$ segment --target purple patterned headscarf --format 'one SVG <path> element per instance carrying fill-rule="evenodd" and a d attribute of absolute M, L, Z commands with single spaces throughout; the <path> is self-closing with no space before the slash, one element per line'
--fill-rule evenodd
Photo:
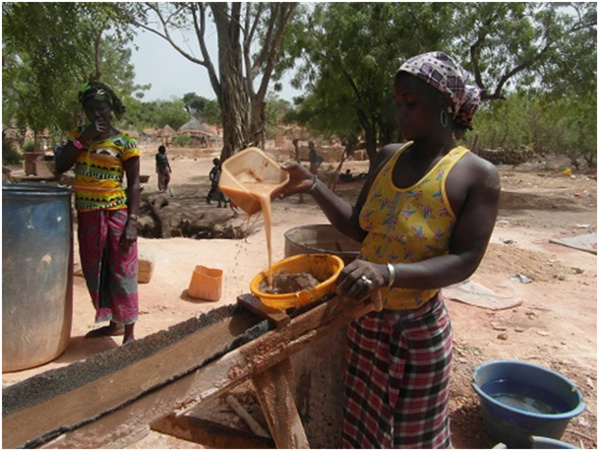
<path fill-rule="evenodd" d="M 401 65 L 398 72 L 406 72 L 419 78 L 440 91 L 449 94 L 453 105 L 453 118 L 456 123 L 468 128 L 472 128 L 472 118 L 480 105 L 480 89 L 474 84 L 468 84 L 472 78 L 471 74 L 465 70 L 449 56 L 442 52 L 435 51 L 416 56 L 411 58 Z"/>

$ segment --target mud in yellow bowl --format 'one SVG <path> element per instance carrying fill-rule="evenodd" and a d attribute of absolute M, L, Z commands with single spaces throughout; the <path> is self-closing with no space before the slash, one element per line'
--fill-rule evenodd
<path fill-rule="evenodd" d="M 277 310 L 284 311 L 289 308 L 297 308 L 321 299 L 334 291 L 336 278 L 344 266 L 343 260 L 335 255 L 327 254 L 300 254 L 280 261 L 272 265 L 272 275 L 275 279 L 278 273 L 284 272 L 290 274 L 305 273 L 310 274 L 320 282 L 317 286 L 310 290 L 279 294 L 271 294 L 260 291 L 261 282 L 268 279 L 268 269 L 261 272 L 253 279 L 250 285 L 250 291 L 255 296 L 266 306 Z"/>

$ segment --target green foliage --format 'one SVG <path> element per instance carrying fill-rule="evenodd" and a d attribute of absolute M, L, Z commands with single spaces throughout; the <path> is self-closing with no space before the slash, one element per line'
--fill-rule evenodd
<path fill-rule="evenodd" d="M 185 109 L 183 100 L 176 100 L 174 101 L 162 101 L 156 102 L 158 112 L 156 125 L 160 128 L 169 125 L 176 130 L 189 121 L 190 117 L 189 113 Z"/>
<path fill-rule="evenodd" d="M 585 160 L 588 166 L 596 166 L 597 144 L 597 120 L 596 93 L 585 98 L 567 98 L 556 100 L 550 95 L 532 99 L 524 93 L 510 94 L 505 101 L 489 103 L 476 114 L 475 121 L 475 131 L 469 136 L 472 140 L 476 134 L 478 141 L 478 145 L 484 148 L 495 149 L 500 148 L 517 151 L 523 145 L 532 148 L 536 155 L 541 156 L 559 154 L 568 156 L 574 165 L 578 167 Z"/>
<path fill-rule="evenodd" d="M 315 131 L 341 136 L 362 135 L 366 140 L 369 157 L 375 152 L 374 148 L 396 139 L 392 105 L 392 78 L 401 62 L 413 55 L 433 50 L 447 51 L 474 74 L 478 85 L 486 90 L 482 96 L 488 100 L 481 108 L 481 122 L 487 122 L 480 130 L 485 142 L 513 148 L 526 144 L 545 149 L 560 141 L 547 138 L 553 129 L 549 124 L 591 124 L 593 115 L 585 112 L 596 111 L 596 3 L 477 2 L 457 3 L 424 2 L 362 3 L 317 3 L 311 14 L 301 16 L 304 23 L 292 28 L 297 47 L 294 52 L 304 60 L 292 84 L 304 87 L 308 94 L 296 101 L 297 111 L 289 118 L 300 121 Z M 571 113 L 568 120 L 547 117 L 550 110 L 558 116 L 581 100 L 585 105 L 589 106 Z M 530 98 L 545 98 L 545 111 L 523 99 L 511 98 L 516 91 L 524 93 Z M 589 133 L 583 143 L 583 136 L 570 137 L 569 142 L 579 142 L 579 148 L 592 148 L 594 133 Z M 567 94 L 572 101 L 560 106 Z M 510 96 L 510 104 L 497 101 Z M 561 136 L 570 135 L 562 131 Z"/>
<path fill-rule="evenodd" d="M 23 147 L 23 151 L 26 152 L 35 152 L 36 150 L 36 146 L 35 142 L 31 140 L 27 140 L 24 144 Z"/>
<path fill-rule="evenodd" d="M 297 117 L 314 130 L 324 133 L 356 138 L 362 131 L 366 136 L 369 153 L 375 152 L 377 144 L 393 140 L 392 91 L 392 79 L 402 60 L 417 53 L 434 48 L 439 48 L 451 35 L 446 33 L 446 27 L 437 27 L 438 23 L 450 23 L 451 8 L 437 3 L 398 3 L 324 3 L 316 5 L 303 28 L 305 32 L 298 41 L 303 47 L 304 64 L 300 68 L 295 82 L 300 83 L 309 90 L 309 95 L 296 101 L 299 108 Z"/>
<path fill-rule="evenodd" d="M 455 4 L 456 32 L 450 51 L 476 76 L 477 84 L 485 90 L 484 97 L 490 99 L 501 99 L 509 92 L 525 88 L 529 94 L 552 92 L 593 91 L 596 84 L 596 50 L 597 46 L 596 25 L 596 3 L 487 2 L 465 2 Z"/>
<path fill-rule="evenodd" d="M 184 106 L 189 115 L 194 117 L 203 122 L 213 125 L 218 125 L 222 123 L 220 107 L 218 101 L 205 98 L 194 93 L 186 93 L 183 97 Z"/>
<path fill-rule="evenodd" d="M 183 100 L 174 100 L 172 101 L 158 100 L 150 102 L 142 102 L 136 99 L 130 99 L 128 107 L 127 113 L 123 120 L 123 127 L 127 129 L 134 129 L 140 132 L 147 128 L 153 128 L 160 129 L 167 125 L 176 130 L 189 121 L 190 116 L 185 109 Z"/>
<path fill-rule="evenodd" d="M 12 165 L 20 163 L 22 156 L 14 147 L 9 141 L 2 141 L 2 165 Z"/>
<path fill-rule="evenodd" d="M 2 5 L 3 31 L 3 123 L 30 127 L 36 134 L 47 128 L 54 134 L 64 134 L 82 119 L 77 99 L 77 92 L 80 85 L 92 76 L 96 76 L 99 68 L 103 73 L 102 80 L 113 87 L 126 105 L 128 96 L 142 87 L 133 84 L 134 73 L 130 62 L 131 51 L 122 45 L 130 38 L 117 20 L 116 4 L 104 3 L 10 2 Z M 96 67 L 96 42 L 100 42 L 99 53 L 100 67 Z"/>
<path fill-rule="evenodd" d="M 215 100 L 209 100 L 205 103 L 204 112 L 204 118 L 207 123 L 211 125 L 216 125 L 222 127 L 222 116 L 221 109 L 219 103 Z"/>
<path fill-rule="evenodd" d="M 72 83 L 77 84 L 82 81 L 85 67 L 93 67 L 92 53 L 83 52 L 85 36 L 91 38 L 92 31 L 89 22 L 81 20 L 80 8 L 74 3 L 36 3 L 16 2 L 3 4 L 2 12 L 3 20 L 3 121 L 9 123 L 11 119 L 18 124 L 27 125 L 37 132 L 54 123 L 52 118 L 63 105 L 61 97 L 67 92 Z M 73 32 L 75 28 L 80 28 L 80 33 Z"/>
<path fill-rule="evenodd" d="M 173 142 L 173 146 L 178 147 L 188 147 L 191 141 L 191 137 L 187 134 L 180 134 L 175 138 Z"/>
<path fill-rule="evenodd" d="M 525 95 L 512 95 L 505 101 L 485 103 L 477 113 L 474 120 L 475 132 L 478 136 L 480 146 L 492 149 L 502 148 L 507 149 L 517 149 L 522 145 L 532 145 L 532 139 L 531 122 L 538 122 L 537 112 L 534 106 Z"/>
<path fill-rule="evenodd" d="M 274 95 L 269 95 L 266 100 L 266 120 L 267 126 L 272 127 L 278 125 L 283 122 L 286 115 L 292 108 L 291 104 L 288 100 L 281 99 Z"/>

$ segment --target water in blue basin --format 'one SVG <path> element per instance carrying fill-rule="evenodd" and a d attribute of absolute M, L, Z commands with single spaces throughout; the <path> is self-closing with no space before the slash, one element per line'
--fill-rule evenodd
<path fill-rule="evenodd" d="M 570 411 L 571 407 L 559 397 L 547 390 L 520 382 L 507 379 L 500 379 L 485 383 L 482 387 L 483 391 L 498 402 L 518 410 L 535 414 L 543 414 L 552 415 Z"/>

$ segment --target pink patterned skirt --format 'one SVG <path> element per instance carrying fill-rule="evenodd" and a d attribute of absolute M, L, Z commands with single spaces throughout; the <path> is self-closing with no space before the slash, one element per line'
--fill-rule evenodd
<path fill-rule="evenodd" d="M 137 242 L 133 244 L 126 252 L 119 247 L 120 238 L 125 228 L 127 220 L 127 209 L 119 210 L 100 210 L 78 213 L 78 236 L 80 256 L 84 277 L 96 311 L 95 322 L 111 321 L 122 324 L 131 324 L 136 322 L 138 318 L 138 257 Z"/>

